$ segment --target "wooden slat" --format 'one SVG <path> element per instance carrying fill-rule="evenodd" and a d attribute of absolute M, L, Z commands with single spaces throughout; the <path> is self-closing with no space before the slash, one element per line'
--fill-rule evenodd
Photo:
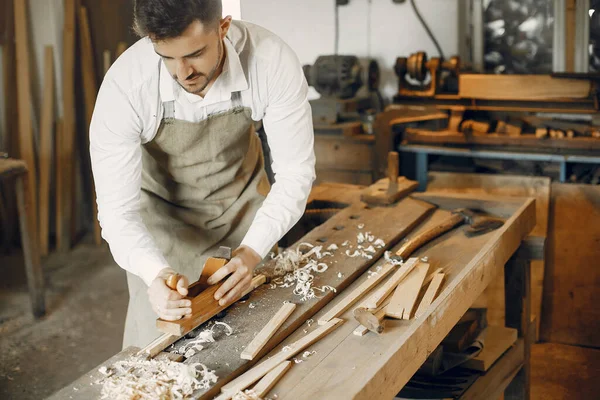
<path fill-rule="evenodd" d="M 96 77 L 93 48 L 88 15 L 86 7 L 81 6 L 79 10 L 79 22 L 81 63 L 83 79 L 83 85 L 85 101 L 86 125 L 86 138 L 85 142 L 88 143 L 87 148 L 89 147 L 89 136 L 87 133 L 91 124 L 98 88 Z M 92 183 L 91 188 L 92 193 L 91 197 L 92 203 L 92 219 L 94 234 L 94 240 L 96 245 L 102 244 L 101 231 L 97 214 L 98 214 L 95 187 Z M 89 174 L 90 182 L 93 182 L 92 172 L 90 167 Z M 86 162 L 90 155 L 86 155 Z"/>
<path fill-rule="evenodd" d="M 42 115 L 40 131 L 40 200 L 39 204 L 40 216 L 39 232 L 40 248 L 40 252 L 42 256 L 47 255 L 49 250 L 50 192 L 51 172 L 53 171 L 52 164 L 54 149 L 54 99 L 55 95 L 54 84 L 54 65 L 53 52 L 54 50 L 52 46 L 45 46 L 44 90 L 42 108 Z"/>
<path fill-rule="evenodd" d="M 157 328 L 164 333 L 174 335 L 182 336 L 189 332 L 198 326 L 207 321 L 223 310 L 231 305 L 221 306 L 214 296 L 215 292 L 219 289 L 220 285 L 213 285 L 205 290 L 195 297 L 191 299 L 192 305 L 192 315 L 176 321 L 166 321 L 161 319 L 157 319 L 156 324 Z M 248 294 L 261 285 L 266 281 L 266 277 L 261 274 L 254 277 L 249 288 L 243 292 L 242 297 Z"/>
<path fill-rule="evenodd" d="M 327 335 L 341 325 L 344 321 L 340 319 L 333 319 L 325 325 L 320 326 L 301 339 L 289 345 L 286 351 L 281 351 L 274 356 L 259 364 L 244 374 L 225 385 L 221 388 L 222 394 L 216 399 L 221 400 L 228 400 L 236 393 L 243 390 L 264 376 L 284 361 L 296 355 L 303 350 L 322 338 Z"/>
<path fill-rule="evenodd" d="M 75 36 L 76 0 L 64 0 L 63 56 L 62 71 L 63 112 L 61 137 L 59 141 L 60 147 L 57 147 L 57 170 L 61 170 L 56 190 L 58 206 L 57 211 L 57 250 L 64 251 L 71 247 L 71 222 L 75 220 L 74 204 L 71 204 L 75 194 L 74 185 L 74 176 L 75 170 L 74 166 L 75 134 L 76 125 L 75 116 L 76 111 L 75 100 Z"/>
<path fill-rule="evenodd" d="M 434 275 L 432 280 L 415 313 L 415 317 L 417 318 L 424 313 L 431 304 L 432 304 L 440 290 L 445 276 L 443 273 L 438 273 Z"/>
<path fill-rule="evenodd" d="M 326 314 L 319 318 L 318 323 L 320 325 L 324 325 L 332 319 L 337 317 L 345 311 L 386 277 L 396 268 L 392 263 L 386 263 L 378 273 L 346 295 L 331 309 Z"/>
<path fill-rule="evenodd" d="M 497 75 L 475 74 L 459 74 L 459 97 L 488 100 L 536 100 L 540 101 L 570 98 L 579 99 L 588 97 L 591 89 L 591 82 L 585 80 L 563 79 L 552 78 L 548 75 Z"/>
<path fill-rule="evenodd" d="M 399 284 L 396 288 L 389 305 L 387 306 L 386 315 L 394 318 L 407 320 L 411 317 L 413 309 L 415 305 L 422 286 L 430 266 L 428 263 L 420 262 Z"/>
<path fill-rule="evenodd" d="M 264 376 L 252 389 L 255 395 L 259 398 L 264 398 L 269 392 L 272 388 L 283 376 L 292 366 L 292 361 L 285 361 Z"/>
<path fill-rule="evenodd" d="M 30 220 L 31 229 L 38 230 L 37 171 L 32 125 L 31 106 L 32 102 L 31 97 L 30 58 L 27 8 L 27 3 L 24 1 L 14 1 L 14 8 L 15 27 L 16 45 L 16 60 L 18 72 L 17 77 L 17 97 L 19 113 L 19 144 L 20 156 L 27 164 L 29 172 L 30 189 L 27 195 L 31 197 L 28 201 L 31 206 L 28 211 Z M 37 247 L 38 243 L 32 244 Z"/>
<path fill-rule="evenodd" d="M 378 307 L 383 301 L 414 268 L 420 261 L 416 258 L 411 258 L 401 265 L 400 267 L 384 285 L 368 297 L 364 303 L 363 302 L 364 307 L 373 309 Z"/>
<path fill-rule="evenodd" d="M 287 302 L 283 305 L 273 317 L 257 335 L 244 350 L 241 354 L 241 359 L 253 360 L 265 345 L 268 341 L 294 311 L 296 307 L 296 304 Z"/>

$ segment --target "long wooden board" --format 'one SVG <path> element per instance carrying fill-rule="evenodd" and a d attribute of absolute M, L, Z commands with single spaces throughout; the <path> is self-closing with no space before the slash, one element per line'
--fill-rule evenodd
<path fill-rule="evenodd" d="M 45 53 L 44 90 L 42 108 L 42 116 L 40 130 L 40 151 L 39 155 L 40 163 L 40 184 L 39 203 L 40 221 L 39 226 L 40 256 L 48 255 L 49 247 L 50 197 L 50 186 L 54 148 L 54 102 L 55 93 L 54 88 L 54 71 L 53 46 L 45 46 Z"/>
<path fill-rule="evenodd" d="M 349 322 L 328 337 L 313 346 L 316 353 L 303 363 L 295 365 L 293 373 L 288 374 L 271 390 L 281 398 L 307 399 L 336 397 L 361 399 L 392 398 L 417 370 L 496 274 L 500 272 L 523 238 L 535 225 L 533 201 L 529 200 L 520 200 L 516 203 L 507 202 L 515 208 L 505 225 L 498 230 L 484 235 L 466 239 L 464 232 L 465 227 L 460 227 L 418 250 L 414 255 L 420 257 L 427 256 L 434 269 L 441 267 L 446 274 L 447 284 L 432 305 L 420 318 L 409 321 L 387 320 L 385 331 L 380 335 L 367 335 L 359 337 L 352 334 L 359 322 Z M 435 225 L 449 215 L 443 210 L 437 210 L 427 223 L 418 228 L 420 232 Z M 480 208 L 489 211 L 496 210 L 498 206 L 486 207 L 480 203 Z M 288 340 L 293 340 L 299 332 L 295 332 Z M 349 311 L 341 317 L 349 318 Z M 408 238 L 419 232 L 415 230 Z"/>
<path fill-rule="evenodd" d="M 527 243 L 536 245 L 540 253 L 544 254 L 549 222 L 549 209 L 551 186 L 551 179 L 547 177 L 536 177 L 505 175 L 433 172 L 428 175 L 428 184 L 427 191 L 433 193 L 456 193 L 480 195 L 484 194 L 517 197 L 533 197 L 536 201 L 536 226 L 527 239 Z M 477 300 L 477 304 L 488 308 L 487 318 L 490 324 L 500 326 L 504 324 L 505 307 L 504 300 L 504 275 L 498 275 L 485 291 L 481 298 Z M 539 338 L 539 327 L 542 314 L 542 294 L 544 290 L 545 260 L 536 260 L 531 263 L 532 320 L 536 318 L 538 337 Z"/>
<path fill-rule="evenodd" d="M 15 27 L 16 45 L 16 62 L 18 71 L 17 78 L 17 93 L 19 128 L 19 156 L 26 162 L 29 172 L 28 177 L 30 185 L 28 193 L 29 198 L 28 203 L 32 206 L 29 210 L 29 224 L 37 233 L 38 225 L 38 206 L 37 193 L 38 189 L 37 178 L 37 163 L 35 155 L 31 110 L 32 103 L 31 96 L 31 87 L 29 37 L 27 6 L 27 2 L 23 1 L 14 1 L 14 8 Z M 35 243 L 32 245 L 36 246 L 39 244 Z"/>
<path fill-rule="evenodd" d="M 587 80 L 563 79 L 553 78 L 548 75 L 502 75 L 480 74 L 459 74 L 459 97 L 488 100 L 528 100 L 547 101 L 566 98 L 579 99 L 588 97 L 592 88 L 591 82 Z"/>
<path fill-rule="evenodd" d="M 408 320 L 410 319 L 418 297 L 430 266 L 428 263 L 420 262 L 396 288 L 388 306 L 386 310 L 386 315 L 394 318 Z"/>
<path fill-rule="evenodd" d="M 296 308 L 296 303 L 284 303 L 280 309 L 258 334 L 244 350 L 241 354 L 241 359 L 253 360 L 266 343 L 281 326 Z"/>

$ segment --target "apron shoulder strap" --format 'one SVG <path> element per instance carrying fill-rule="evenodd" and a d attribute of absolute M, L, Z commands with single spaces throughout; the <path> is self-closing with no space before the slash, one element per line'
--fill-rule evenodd
<path fill-rule="evenodd" d="M 237 92 L 232 92 L 231 98 L 233 109 L 243 107 L 243 105 L 241 93 L 240 91 L 235 91 Z"/>
<path fill-rule="evenodd" d="M 174 119 L 175 115 L 175 101 L 174 100 L 170 101 L 163 102 L 164 111 L 163 118 L 166 119 Z"/>

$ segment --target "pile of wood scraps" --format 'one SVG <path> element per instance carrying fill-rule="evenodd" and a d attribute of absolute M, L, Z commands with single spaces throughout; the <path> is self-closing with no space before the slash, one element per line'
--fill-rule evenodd
<path fill-rule="evenodd" d="M 439 131 L 433 131 L 421 129 L 407 128 L 404 137 L 405 143 L 424 144 L 468 145 L 491 146 L 508 146 L 547 149 L 585 150 L 600 150 L 600 127 L 593 124 L 573 121 L 567 121 L 531 116 L 494 120 L 465 118 L 463 111 L 452 110 L 447 129 Z"/>

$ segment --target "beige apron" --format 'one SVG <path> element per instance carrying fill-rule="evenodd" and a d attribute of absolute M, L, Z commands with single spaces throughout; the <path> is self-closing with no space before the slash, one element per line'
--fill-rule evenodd
<path fill-rule="evenodd" d="M 198 279 L 205 261 L 220 246 L 228 246 L 234 249 L 240 244 L 269 189 L 260 140 L 255 133 L 250 109 L 243 107 L 240 93 L 235 91 L 232 95 L 233 109 L 210 116 L 205 120 L 195 123 L 175 119 L 173 101 L 164 103 L 164 116 L 155 138 L 143 146 L 142 171 L 141 215 L 144 223 L 172 269 L 187 276 L 192 282 Z M 154 326 L 157 316 L 152 309 L 147 294 L 147 287 L 142 279 L 127 272 L 130 298 L 125 327 L 123 347 L 133 346 L 144 347 L 161 334 Z"/>

